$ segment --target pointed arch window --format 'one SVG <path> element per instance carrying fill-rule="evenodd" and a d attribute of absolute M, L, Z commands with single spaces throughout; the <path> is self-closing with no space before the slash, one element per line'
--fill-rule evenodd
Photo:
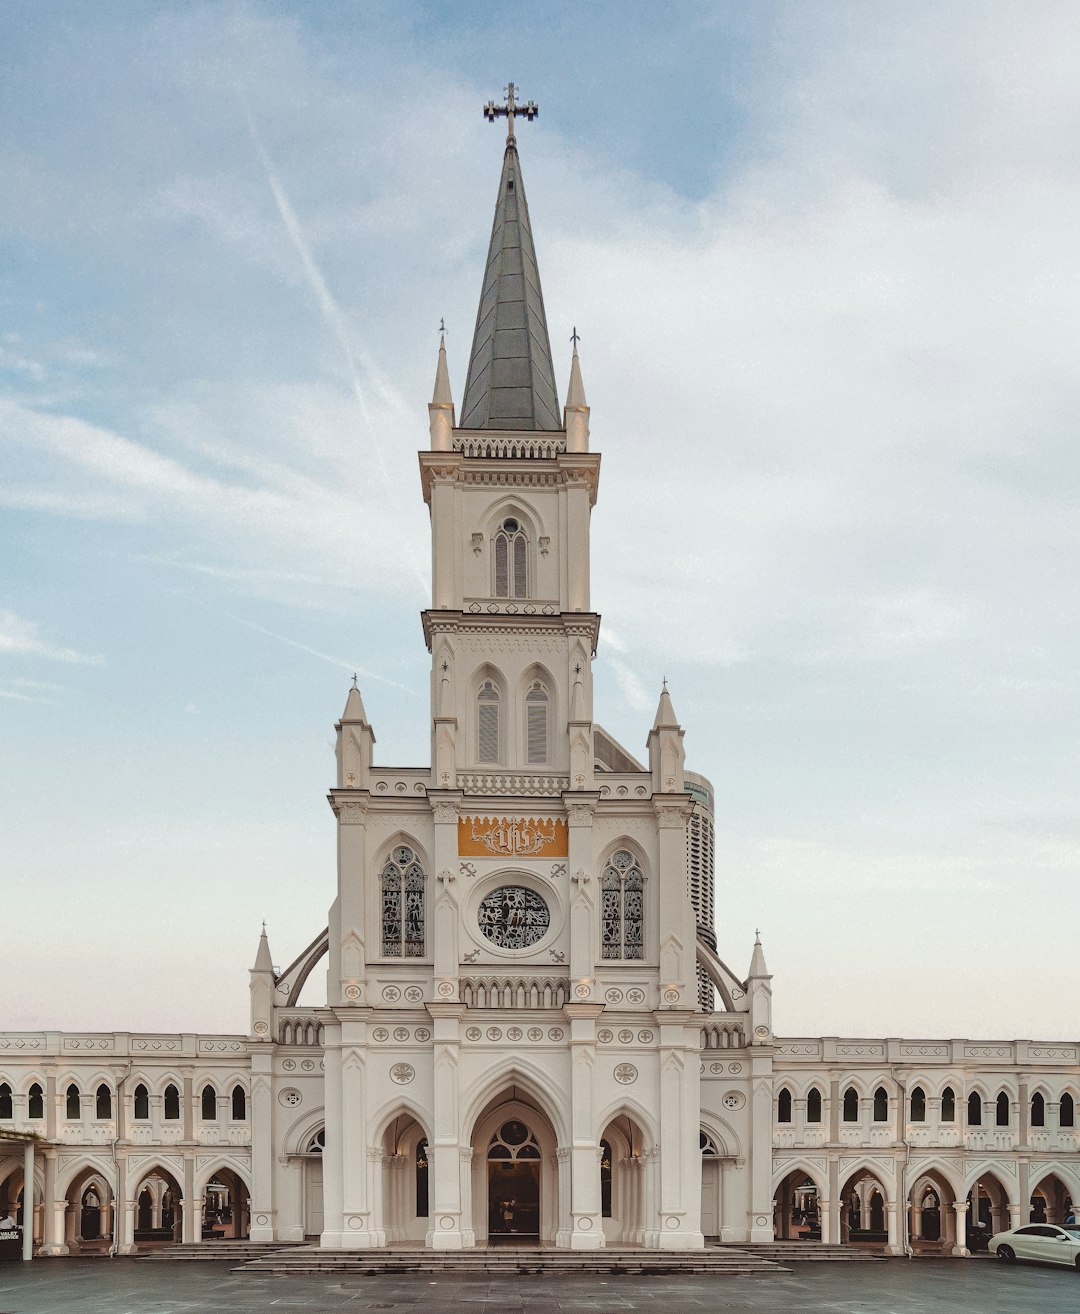
<path fill-rule="evenodd" d="M 482 684 L 477 697 L 477 761 L 484 764 L 497 764 L 500 759 L 500 693 L 493 681 L 489 679 Z"/>
<path fill-rule="evenodd" d="M 643 960 L 644 875 L 634 855 L 626 850 L 619 850 L 614 853 L 605 867 L 601 880 L 601 946 L 603 959 Z"/>
<path fill-rule="evenodd" d="M 926 1122 L 926 1096 L 922 1087 L 917 1086 L 912 1091 L 910 1097 L 910 1122 Z"/>
<path fill-rule="evenodd" d="M 171 1083 L 164 1091 L 163 1107 L 164 1119 L 169 1120 L 177 1120 L 181 1117 L 179 1089 Z"/>
<path fill-rule="evenodd" d="M 426 878 L 416 854 L 409 846 L 400 845 L 392 850 L 382 871 L 382 951 L 386 957 L 422 958 L 425 951 L 425 911 L 424 902 Z"/>
<path fill-rule="evenodd" d="M 997 1097 L 996 1102 L 996 1125 L 1000 1127 L 1003 1126 L 1007 1127 L 1010 1123 L 1010 1102 L 1008 1094 L 1002 1090 Z"/>
<path fill-rule="evenodd" d="M 808 1123 L 822 1123 L 822 1098 L 820 1090 L 816 1086 L 810 1088 L 807 1094 L 806 1107 L 806 1119 Z"/>
<path fill-rule="evenodd" d="M 843 1097 L 843 1107 L 842 1114 L 844 1122 L 857 1122 L 859 1118 L 859 1099 L 858 1094 L 854 1087 L 848 1087 L 845 1091 Z"/>
<path fill-rule="evenodd" d="M 955 1100 L 955 1095 L 953 1089 L 947 1085 L 942 1092 L 941 1101 L 940 1119 L 942 1122 L 951 1123 L 956 1121 Z"/>
<path fill-rule="evenodd" d="M 217 1105 L 217 1096 L 215 1088 L 209 1082 L 201 1091 L 201 1116 L 203 1121 L 216 1121 L 218 1116 Z"/>
<path fill-rule="evenodd" d="M 429 1145 L 426 1140 L 422 1139 L 417 1143 L 415 1165 L 416 1209 L 416 1217 L 425 1218 L 430 1216 L 429 1193 L 429 1174 L 430 1154 Z"/>
<path fill-rule="evenodd" d="M 601 1214 L 604 1219 L 612 1217 L 613 1156 L 610 1143 L 605 1140 L 600 1141 L 600 1178 Z"/>
<path fill-rule="evenodd" d="M 66 1091 L 66 1098 L 65 1102 L 66 1112 L 66 1118 L 69 1120 L 77 1120 L 81 1118 L 81 1102 L 80 1093 L 78 1087 L 74 1083 L 69 1085 Z"/>
<path fill-rule="evenodd" d="M 502 523 L 494 538 L 494 596 L 498 598 L 527 598 L 527 573 L 528 545 L 526 535 L 517 519 L 509 518 Z"/>
<path fill-rule="evenodd" d="M 982 1125 L 982 1100 L 979 1092 L 970 1092 L 967 1104 L 967 1125 L 977 1127 Z"/>
<path fill-rule="evenodd" d="M 103 1120 L 112 1118 L 112 1098 L 110 1088 L 105 1084 L 100 1084 L 96 1091 L 95 1110 L 96 1119 Z"/>
<path fill-rule="evenodd" d="M 548 760 L 549 720 L 549 693 L 543 682 L 538 679 L 533 681 L 526 696 L 526 720 L 527 764 L 545 764 Z"/>
<path fill-rule="evenodd" d="M 1045 1126 L 1045 1100 L 1041 1093 L 1037 1092 L 1031 1097 L 1031 1102 L 1030 1106 L 1031 1112 L 1030 1122 L 1032 1127 L 1041 1127 Z"/>
<path fill-rule="evenodd" d="M 875 1090 L 873 1104 L 873 1120 L 876 1122 L 886 1122 L 888 1119 L 888 1093 L 884 1087 L 880 1086 Z"/>
<path fill-rule="evenodd" d="M 246 1102 L 246 1093 L 243 1087 L 238 1084 L 233 1089 L 231 1095 L 231 1116 L 234 1121 L 243 1121 L 247 1119 Z"/>
<path fill-rule="evenodd" d="M 1061 1097 L 1059 1108 L 1059 1126 L 1063 1128 L 1071 1128 L 1075 1126 L 1075 1102 L 1073 1096 L 1066 1091 Z"/>
<path fill-rule="evenodd" d="M 783 1087 L 778 1094 L 777 1107 L 777 1121 L 780 1123 L 790 1123 L 792 1120 L 792 1098 L 790 1090 L 786 1087 Z"/>
<path fill-rule="evenodd" d="M 13 1119 L 13 1104 L 11 1088 L 6 1082 L 0 1085 L 0 1120 L 9 1120 Z"/>
<path fill-rule="evenodd" d="M 28 1095 L 28 1118 L 32 1120 L 39 1120 L 44 1118 L 44 1097 L 42 1087 L 36 1081 L 30 1088 Z"/>
<path fill-rule="evenodd" d="M 150 1116 L 149 1093 L 145 1085 L 140 1084 L 135 1087 L 133 1105 L 133 1112 L 135 1120 L 148 1120 Z"/>

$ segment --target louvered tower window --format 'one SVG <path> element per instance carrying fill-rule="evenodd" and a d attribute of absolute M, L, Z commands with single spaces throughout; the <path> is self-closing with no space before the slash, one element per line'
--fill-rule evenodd
<path fill-rule="evenodd" d="M 523 598 L 527 596 L 527 539 L 518 521 L 514 519 L 506 519 L 496 534 L 494 541 L 494 595 L 498 598 Z"/>
<path fill-rule="evenodd" d="M 601 946 L 603 959 L 643 959 L 643 907 L 644 876 L 633 853 L 620 849 L 613 854 L 603 872 L 601 883 Z"/>
<path fill-rule="evenodd" d="M 548 760 L 548 721 L 549 699 L 547 690 L 541 681 L 537 680 L 532 685 L 526 697 L 527 760 L 528 764 L 545 764 Z"/>
<path fill-rule="evenodd" d="M 499 691 L 491 680 L 486 680 L 481 687 L 477 700 L 478 730 L 478 749 L 477 758 L 480 763 L 495 764 L 499 762 L 499 710 L 500 698 Z"/>
<path fill-rule="evenodd" d="M 414 958 L 423 957 L 425 948 L 424 922 L 425 875 L 416 854 L 407 846 L 398 846 L 392 850 L 382 871 L 383 928 L 382 933 L 383 952 L 384 956 Z"/>

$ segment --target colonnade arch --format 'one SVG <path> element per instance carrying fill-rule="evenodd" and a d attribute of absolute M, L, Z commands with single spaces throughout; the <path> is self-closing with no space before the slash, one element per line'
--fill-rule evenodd
<path fill-rule="evenodd" d="M 1062 1223 L 1071 1212 L 1077 1198 L 1076 1194 L 1061 1174 L 1054 1169 L 1039 1177 L 1036 1173 L 1032 1173 L 1028 1218 L 1023 1220 L 1038 1223 Z"/>
<path fill-rule="evenodd" d="M 787 1168 L 773 1186 L 773 1233 L 776 1240 L 822 1240 L 824 1218 L 822 1206 L 827 1199 L 826 1181 L 807 1164 Z"/>
<path fill-rule="evenodd" d="M 892 1194 L 893 1188 L 883 1175 L 868 1165 L 860 1165 L 848 1174 L 840 1189 L 839 1242 L 844 1243 L 865 1243 L 879 1245 L 889 1242 L 896 1244 L 895 1236 L 890 1236 L 888 1205 L 891 1198 L 895 1209 L 895 1198 Z"/>

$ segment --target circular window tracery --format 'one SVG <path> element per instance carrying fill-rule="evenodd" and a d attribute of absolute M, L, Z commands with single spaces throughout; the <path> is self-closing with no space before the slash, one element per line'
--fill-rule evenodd
<path fill-rule="evenodd" d="M 494 1134 L 490 1142 L 487 1158 L 491 1160 L 539 1160 L 541 1156 L 540 1148 L 532 1131 L 521 1120 L 510 1120 L 502 1125 Z"/>
<path fill-rule="evenodd" d="M 499 947 L 509 949 L 529 948 L 543 938 L 550 926 L 550 911 L 544 899 L 534 891 L 520 886 L 504 886 L 490 893 L 481 901 L 478 911 L 478 927 L 487 940 Z"/>

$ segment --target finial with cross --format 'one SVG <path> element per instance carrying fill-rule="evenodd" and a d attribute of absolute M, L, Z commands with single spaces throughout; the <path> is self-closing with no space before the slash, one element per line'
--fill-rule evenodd
<path fill-rule="evenodd" d="M 352 687 L 357 689 L 358 685 L 357 674 L 355 671 L 352 676 Z"/>
<path fill-rule="evenodd" d="M 577 345 L 580 340 L 580 337 L 577 332 L 575 324 L 572 331 L 571 340 L 575 355 L 577 351 Z"/>
<path fill-rule="evenodd" d="M 662 688 L 664 692 L 668 692 L 668 681 L 666 675 L 662 681 Z"/>
<path fill-rule="evenodd" d="M 761 933 L 760 929 L 755 929 L 755 936 L 757 941 L 760 942 Z"/>
<path fill-rule="evenodd" d="M 529 121 L 538 116 L 538 106 L 532 101 L 519 106 L 516 98 L 518 89 L 511 81 L 504 91 L 505 105 L 496 105 L 493 99 L 483 109 L 483 115 L 491 122 L 495 122 L 498 117 L 506 116 L 507 120 L 507 143 L 515 142 L 514 124 L 516 116 L 522 115 Z"/>
<path fill-rule="evenodd" d="M 445 326 L 445 322 L 443 316 L 440 319 L 440 327 L 439 325 L 440 336 L 444 338 L 447 331 Z"/>

